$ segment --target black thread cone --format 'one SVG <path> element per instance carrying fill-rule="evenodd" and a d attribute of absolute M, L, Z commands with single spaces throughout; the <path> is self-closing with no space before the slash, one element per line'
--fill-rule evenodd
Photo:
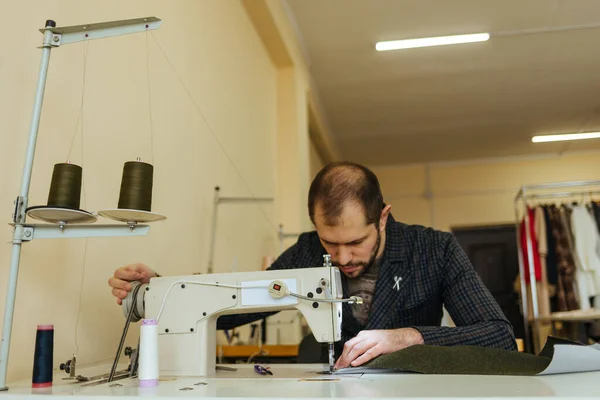
<path fill-rule="evenodd" d="M 153 165 L 138 161 L 130 161 L 125 163 L 122 178 L 118 206 L 119 209 L 124 209 L 141 210 L 151 212 L 153 179 Z"/>
<path fill-rule="evenodd" d="M 79 209 L 80 205 L 80 201 L 82 181 L 82 168 L 78 165 L 66 163 L 60 163 L 54 165 L 47 205 L 53 207 L 60 207 L 72 209 Z"/>
<path fill-rule="evenodd" d="M 32 386 L 35 388 L 40 388 L 52 386 L 53 376 L 53 355 L 54 333 L 54 329 L 53 325 L 39 325 L 37 330 L 34 353 L 34 361 L 32 377 Z"/>

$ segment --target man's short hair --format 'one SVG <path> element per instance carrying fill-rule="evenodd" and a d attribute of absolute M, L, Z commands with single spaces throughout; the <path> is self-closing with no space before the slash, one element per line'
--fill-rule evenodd
<path fill-rule="evenodd" d="M 310 186 L 308 200 L 309 217 L 314 225 L 315 206 L 319 206 L 325 219 L 325 224 L 332 226 L 337 225 L 345 204 L 349 201 L 356 201 L 363 209 L 367 225 L 375 223 L 378 228 L 380 215 L 384 205 L 383 198 L 378 179 L 374 173 L 366 167 L 359 164 L 347 161 L 329 163 L 319 171 Z"/>

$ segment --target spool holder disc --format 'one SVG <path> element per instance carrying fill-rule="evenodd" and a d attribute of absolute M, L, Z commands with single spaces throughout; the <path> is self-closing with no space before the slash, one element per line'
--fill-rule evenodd
<path fill-rule="evenodd" d="M 108 209 L 99 211 L 98 214 L 106 218 L 112 219 L 118 221 L 133 224 L 140 222 L 145 223 L 161 221 L 166 219 L 166 216 L 142 210 L 124 209 Z"/>
<path fill-rule="evenodd" d="M 27 208 L 26 212 L 29 217 L 46 222 L 58 224 L 83 224 L 96 222 L 97 217 L 90 212 L 78 209 L 73 209 L 64 207 L 48 206 L 35 206 Z"/>

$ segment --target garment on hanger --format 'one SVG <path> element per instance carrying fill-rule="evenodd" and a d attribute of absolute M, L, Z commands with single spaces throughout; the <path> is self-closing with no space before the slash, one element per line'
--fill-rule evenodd
<path fill-rule="evenodd" d="M 600 258 L 597 251 L 600 245 L 600 238 L 595 220 L 585 205 L 572 206 L 571 219 L 571 226 L 573 230 L 574 249 L 579 260 L 577 273 L 578 289 L 581 309 L 588 309 L 591 307 L 589 299 L 600 295 Z"/>
<path fill-rule="evenodd" d="M 599 232 L 600 230 L 600 203 L 596 201 L 592 202 L 591 201 L 591 205 L 595 219 Z"/>
<path fill-rule="evenodd" d="M 550 301 L 551 293 L 547 279 L 546 258 L 548 252 L 544 212 L 541 206 L 536 206 L 534 209 L 534 226 L 535 238 L 540 262 L 541 278 L 536 284 L 538 303 L 538 307 L 539 315 L 546 317 L 550 315 Z"/>
<path fill-rule="evenodd" d="M 528 232 L 531 239 L 531 244 L 533 263 L 533 267 L 536 282 L 541 280 L 541 267 L 540 258 L 538 250 L 535 229 L 535 213 L 533 208 L 527 207 L 527 211 L 529 220 L 529 227 Z M 520 224 L 520 235 L 521 251 L 523 259 L 525 280 L 526 284 L 530 284 L 530 270 L 529 249 L 526 234 L 526 226 L 524 217 Z"/>
<path fill-rule="evenodd" d="M 546 241 L 548 250 L 546 254 L 546 263 L 547 279 L 548 283 L 553 285 L 557 285 L 558 281 L 558 273 L 556 253 L 556 241 L 552 231 L 552 224 L 550 218 L 549 206 L 545 205 L 541 207 L 543 208 L 545 222 L 546 232 Z"/>
<path fill-rule="evenodd" d="M 574 239 L 571 223 L 571 218 L 572 210 L 571 205 L 566 204 L 562 204 L 559 209 L 562 222 L 565 227 L 568 234 L 566 236 L 569 249 L 572 256 L 575 268 L 573 287 L 576 299 L 579 305 L 579 309 L 587 309 L 590 307 L 589 302 L 589 298 L 580 298 L 579 283 L 582 279 L 580 273 L 582 269 L 578 254 L 575 250 Z M 578 203 L 572 203 L 576 205 Z"/>
<path fill-rule="evenodd" d="M 552 233 L 555 243 L 555 252 L 557 263 L 558 278 L 557 289 L 557 311 L 567 311 L 579 309 L 577 298 L 575 291 L 575 264 L 569 243 L 570 241 L 570 233 L 567 226 L 563 222 L 560 210 L 554 205 L 549 205 L 548 211 L 552 228 Z"/>

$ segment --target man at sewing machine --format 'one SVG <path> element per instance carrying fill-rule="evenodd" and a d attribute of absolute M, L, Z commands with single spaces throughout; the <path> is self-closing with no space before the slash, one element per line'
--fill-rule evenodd
<path fill-rule="evenodd" d="M 269 269 L 307 268 L 321 265 L 323 254 L 331 254 L 333 265 L 338 266 L 343 274 L 344 296 L 360 296 L 364 303 L 360 306 L 343 303 L 342 340 L 337 351 L 336 368 L 360 365 L 378 356 L 418 344 L 445 345 L 477 345 L 517 350 L 511 325 L 490 293 L 479 278 L 467 257 L 451 234 L 420 226 L 404 224 L 395 220 L 390 213 L 391 206 L 384 203 L 378 180 L 374 173 L 363 166 L 348 162 L 327 164 L 317 175 L 309 188 L 308 210 L 316 231 L 302 234 L 296 243 L 281 255 Z M 157 274 L 145 265 L 133 264 L 116 270 L 109 283 L 119 304 L 131 288 L 128 281 L 138 280 L 146 282 Z M 224 330 L 248 322 L 249 315 L 241 315 L 237 320 L 224 318 L 219 327 Z M 442 305 L 446 308 L 457 327 L 441 327 Z"/>

